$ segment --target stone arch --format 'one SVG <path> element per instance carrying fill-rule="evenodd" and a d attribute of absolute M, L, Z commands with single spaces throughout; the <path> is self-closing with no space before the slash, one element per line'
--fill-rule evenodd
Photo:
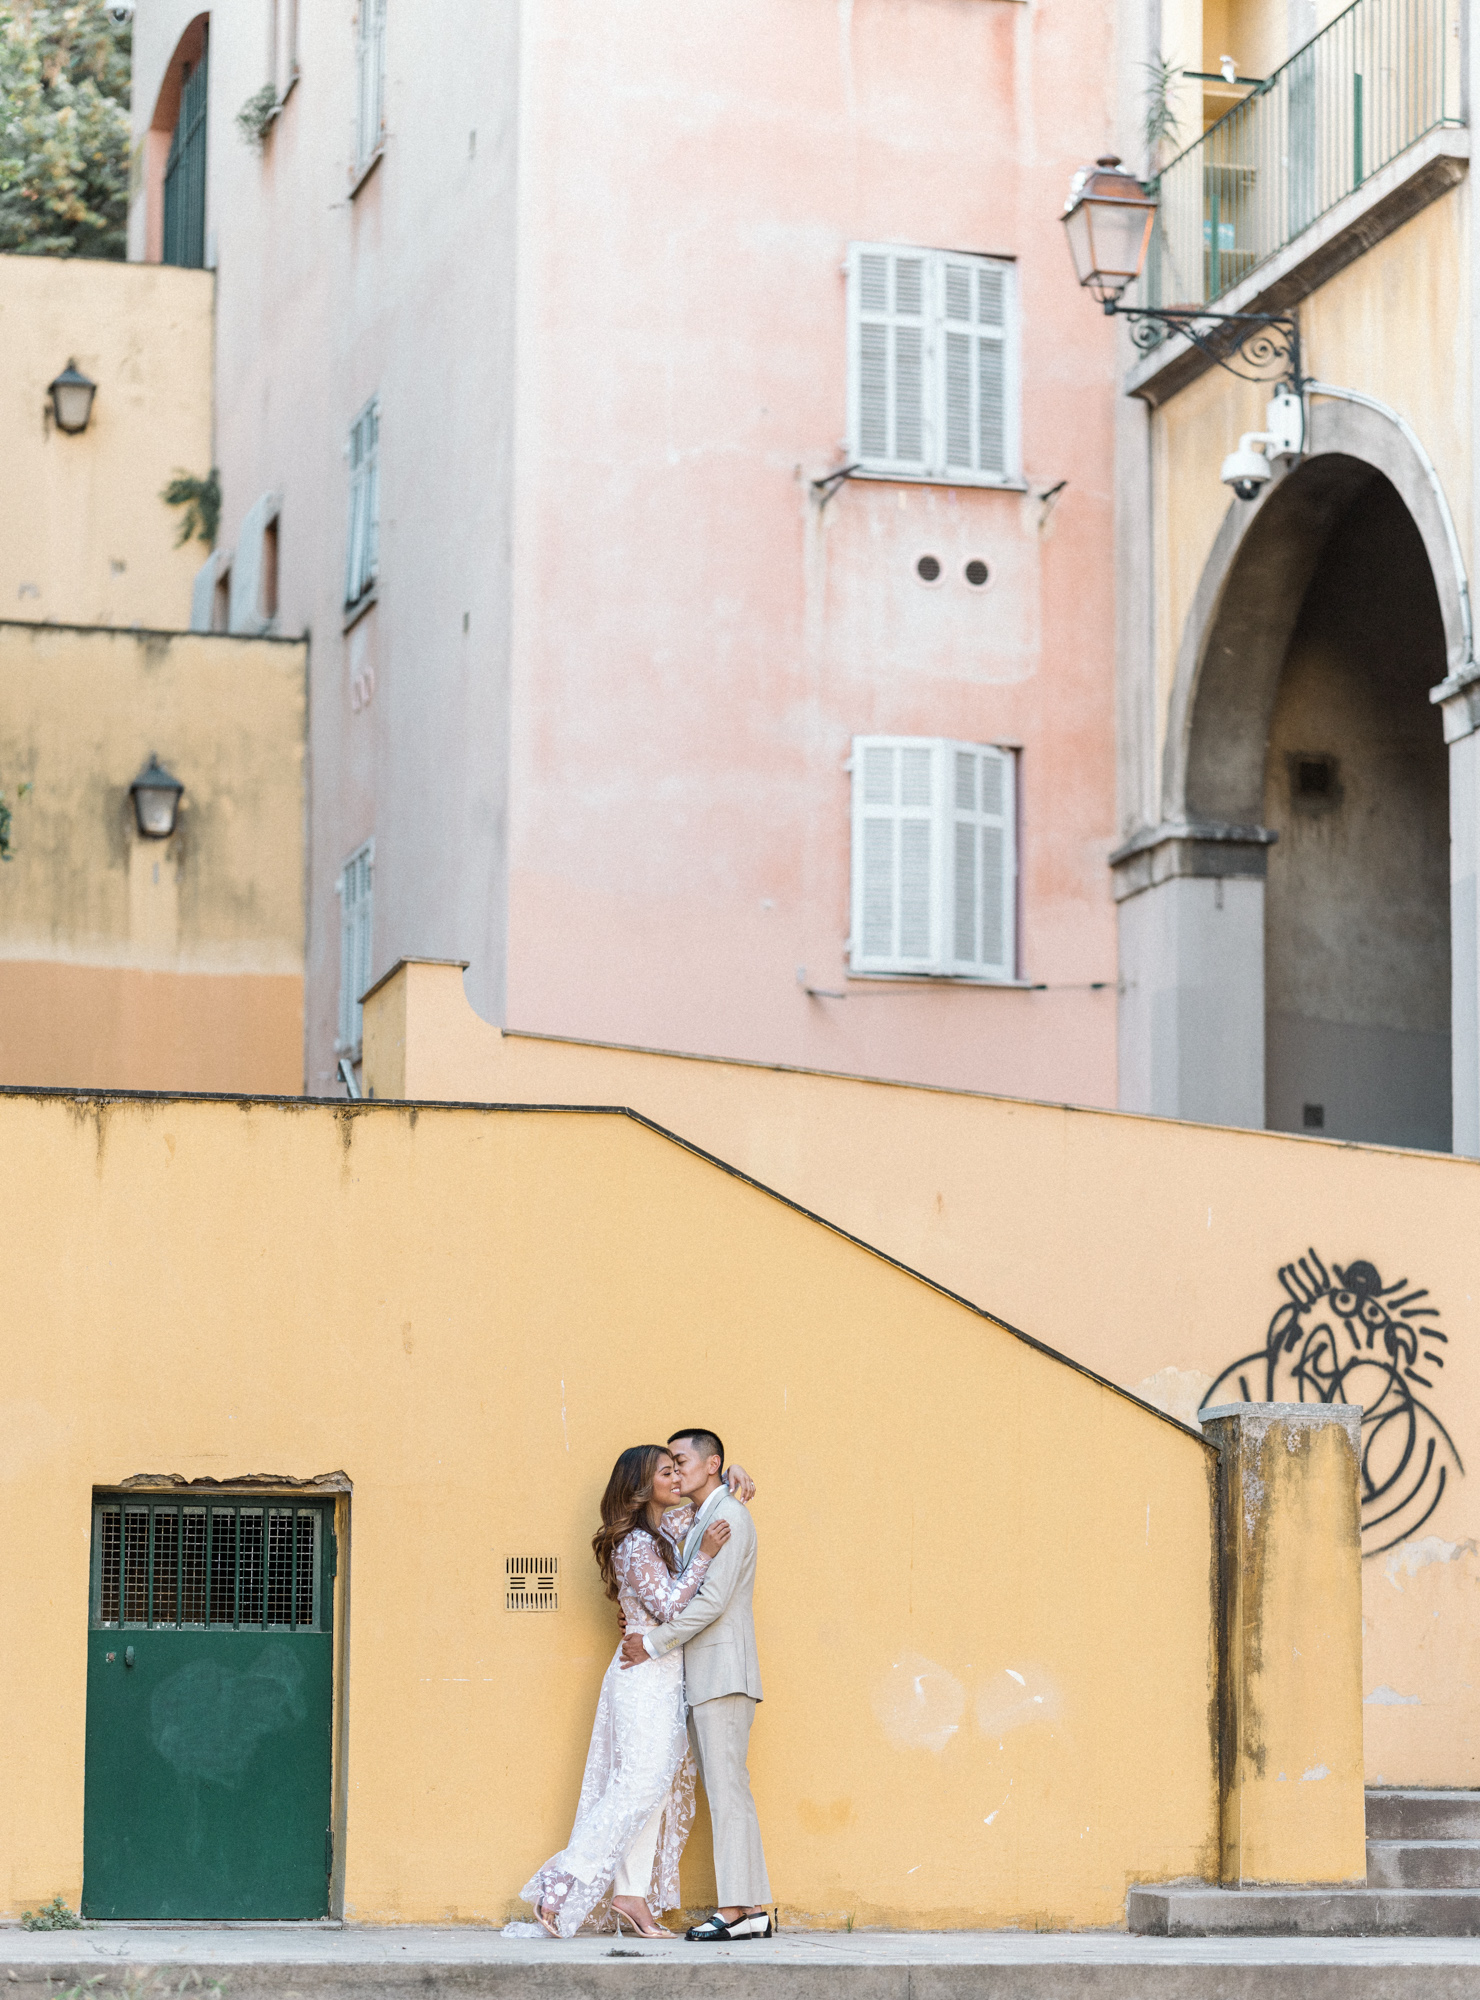
<path fill-rule="evenodd" d="M 1232 502 L 1204 569 L 1182 637 L 1170 705 L 1162 774 L 1162 817 L 1166 823 L 1252 830 L 1260 826 L 1268 727 L 1289 643 L 1311 579 L 1335 521 L 1380 476 L 1389 480 L 1414 520 L 1428 556 L 1451 666 L 1463 657 L 1461 594 L 1440 508 L 1422 462 L 1394 422 L 1360 405 L 1313 396 L 1308 407 L 1307 456 L 1274 478 L 1257 504 Z"/>

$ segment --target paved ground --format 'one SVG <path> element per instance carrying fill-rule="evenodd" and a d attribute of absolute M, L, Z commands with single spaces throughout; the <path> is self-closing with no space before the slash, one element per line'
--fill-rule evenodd
<path fill-rule="evenodd" d="M 621 1954 L 680 1964 L 734 1960 L 791 1966 L 1060 1965 L 1245 1964 L 1469 1966 L 1480 1972 L 1480 1939 L 1155 1939 L 1114 1932 L 789 1932 L 768 1940 L 720 1948 L 602 1937 L 562 1941 L 507 1939 L 490 1928 L 396 1928 L 320 1925 L 165 1926 L 97 1924 L 78 1932 L 30 1932 L 0 1926 L 0 1968 L 70 1964 L 79 1962 L 227 1967 L 261 1963 L 312 1965 L 428 1964 L 495 1965 L 600 1964 L 610 1959 L 619 1943 Z"/>
<path fill-rule="evenodd" d="M 655 1991 L 694 2000 L 1008 2000 L 1480 2000 L 1480 1939 L 1153 1939 L 1118 1933 L 947 1933 L 793 1932 L 765 1942 L 714 1948 L 599 1938 L 566 1943 L 504 1938 L 494 1930 L 309 1926 L 169 1927 L 96 1925 L 80 1932 L 36 1933 L 0 1927 L 0 1982 L 54 1993 L 86 1984 L 95 2000 L 145 1988 L 158 1996 L 222 1984 L 225 2000 L 344 2000 L 348 1994 L 414 2000 L 440 1993 L 514 2000 L 526 1994 L 544 2000 L 638 2000 Z"/>

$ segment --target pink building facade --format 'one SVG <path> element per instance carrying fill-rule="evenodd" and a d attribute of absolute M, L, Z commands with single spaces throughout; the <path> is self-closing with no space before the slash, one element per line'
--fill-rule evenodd
<path fill-rule="evenodd" d="M 530 1030 L 1111 1105 L 1116 1101 L 1116 936 L 1107 856 L 1114 846 L 1113 332 L 1078 294 L 1056 216 L 1073 169 L 1103 150 L 1115 116 L 1113 10 L 1036 0 L 647 0 L 636 8 L 584 0 L 360 0 L 360 15 L 283 0 L 228 0 L 205 18 L 186 0 L 139 0 L 135 27 L 138 172 L 130 252 L 215 268 L 221 535 L 196 589 L 195 622 L 311 635 L 311 791 L 306 1088 L 326 1093 L 358 1040 L 357 994 L 403 955 L 466 959 L 472 1001 L 487 1018 Z"/>

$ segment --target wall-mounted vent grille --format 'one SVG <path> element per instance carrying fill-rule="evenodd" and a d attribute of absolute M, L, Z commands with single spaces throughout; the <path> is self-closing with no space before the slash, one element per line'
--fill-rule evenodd
<path fill-rule="evenodd" d="M 558 1611 L 558 1557 L 526 1556 L 508 1556 L 506 1560 L 506 1609 L 510 1611 Z"/>

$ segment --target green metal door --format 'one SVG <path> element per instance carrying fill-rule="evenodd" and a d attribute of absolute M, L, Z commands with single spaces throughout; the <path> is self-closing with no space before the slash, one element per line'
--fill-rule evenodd
<path fill-rule="evenodd" d="M 307 1919 L 327 1915 L 330 1856 L 333 1583 L 335 1546 L 329 1505 L 213 1495 L 208 1503 L 110 1494 L 95 1502 L 87 1695 L 83 1913 L 106 1919 Z"/>

